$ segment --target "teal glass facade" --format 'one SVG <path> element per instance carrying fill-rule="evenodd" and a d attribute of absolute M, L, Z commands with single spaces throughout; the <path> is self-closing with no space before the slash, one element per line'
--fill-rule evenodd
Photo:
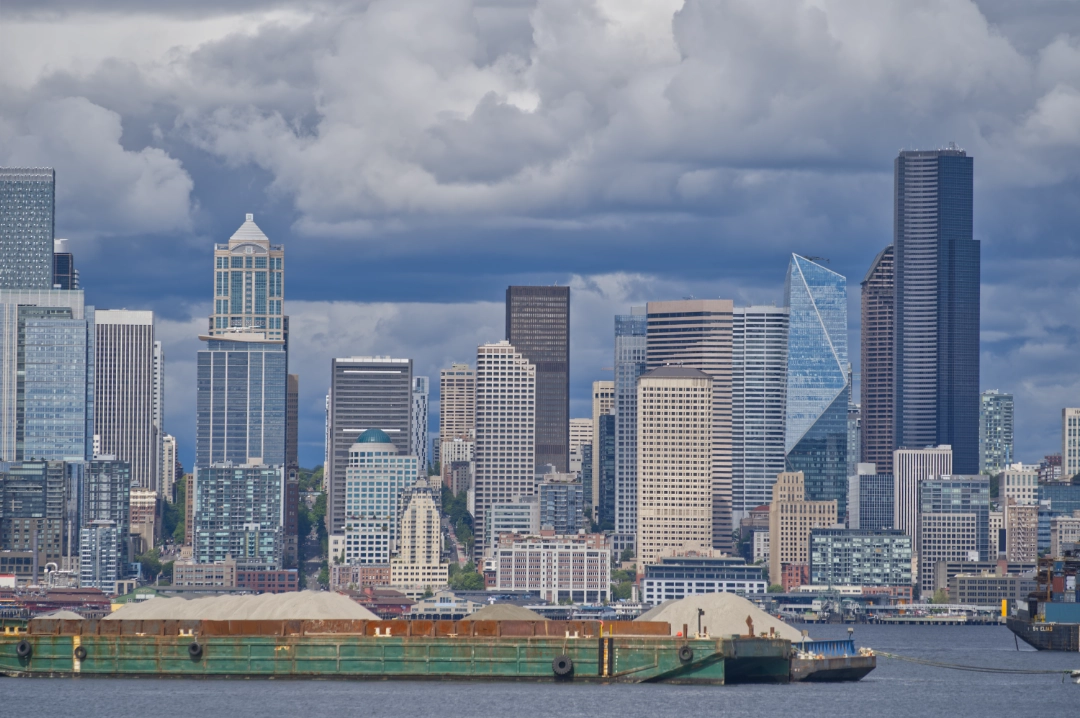
<path fill-rule="evenodd" d="M 55 202 L 55 171 L 48 168 L 0 168 L 0 289 L 50 289 L 53 283 L 54 212 Z"/>

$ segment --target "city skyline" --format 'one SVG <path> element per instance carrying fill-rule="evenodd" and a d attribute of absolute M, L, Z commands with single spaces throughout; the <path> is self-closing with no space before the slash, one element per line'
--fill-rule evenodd
<path fill-rule="evenodd" d="M 268 91 L 267 68 L 229 65 L 230 33 L 241 31 L 252 49 L 273 52 L 285 37 L 300 49 L 357 44 L 355 33 L 377 31 L 379 19 L 365 12 L 309 10 L 267 31 L 260 10 L 226 10 L 188 19 L 190 33 L 163 43 L 127 43 L 133 32 L 160 32 L 176 19 L 168 9 L 95 17 L 115 40 L 81 37 L 43 59 L 43 35 L 82 21 L 61 8 L 45 23 L 26 5 L 5 9 L 9 39 L 12 137 L 0 142 L 0 164 L 56 167 L 56 236 L 67 238 L 95 307 L 155 310 L 170 364 L 166 430 L 177 436 L 182 460 L 190 467 L 194 444 L 193 397 L 184 395 L 194 376 L 193 325 L 211 314 L 206 247 L 224 241 L 251 211 L 267 234 L 290 251 L 289 314 L 305 323 L 290 359 L 301 382 L 301 464 L 319 464 L 327 357 L 377 353 L 413 357 L 420 376 L 469 357 L 477 344 L 499 339 L 499 297 L 508 284 L 573 286 L 571 416 L 581 416 L 591 381 L 605 378 L 610 317 L 631 305 L 692 295 L 732 297 L 738 305 L 781 303 L 777 277 L 790 251 L 828 256 L 833 270 L 856 280 L 891 235 L 891 161 L 900 147 L 933 149 L 954 141 L 978 159 L 975 235 L 983 244 L 983 386 L 1016 393 L 1017 457 L 1031 461 L 1055 450 L 1058 404 L 1077 404 L 1080 382 L 1059 357 L 1070 356 L 1078 337 L 1072 323 L 1080 298 L 1067 279 L 1075 274 L 1073 190 L 1076 142 L 1052 128 L 1069 125 L 1067 93 L 1078 81 L 1052 60 L 1071 48 L 1054 37 L 1078 29 L 1043 7 L 1011 10 L 998 3 L 936 5 L 927 66 L 885 41 L 855 53 L 868 32 L 892 38 L 892 29 L 867 16 L 790 48 L 774 14 L 741 16 L 722 23 L 692 2 L 679 14 L 660 3 L 642 18 L 617 13 L 605 19 L 620 32 L 644 32 L 643 55 L 615 55 L 606 43 L 585 44 L 586 60 L 606 70 L 587 88 L 561 71 L 558 58 L 532 38 L 532 22 L 545 22 L 558 39 L 572 28 L 544 8 L 514 7 L 514 28 L 468 24 L 469 4 L 447 11 L 444 27 L 461 29 L 486 51 L 465 60 L 498 101 L 490 108 L 470 93 L 457 107 L 434 89 L 425 96 L 426 110 L 401 123 L 402 94 L 379 95 L 382 113 L 362 120 L 380 133 L 399 131 L 423 152 L 396 160 L 422 177 L 405 212 L 397 183 L 376 192 L 351 162 L 334 144 L 358 122 L 345 109 L 354 93 L 305 60 L 279 91 Z M 695 23 L 724 37 L 761 36 L 760 51 L 730 59 L 756 81 L 751 92 L 720 84 L 700 94 L 694 68 L 723 62 L 692 30 Z M 767 101 L 786 89 L 768 58 L 792 51 L 797 64 L 826 46 L 831 64 L 803 81 L 798 101 L 779 108 Z M 209 107 L 205 88 L 153 73 L 166 50 L 194 77 L 214 76 L 222 89 Z M 551 87 L 495 69 L 499 57 L 521 57 L 559 78 Z M 505 110 L 509 144 L 478 148 L 472 138 Z M 578 92 L 597 121 L 558 124 L 556 109 Z M 642 125 L 662 88 L 680 100 L 655 124 Z M 943 34 L 958 24 L 972 29 L 962 47 Z M 407 43 L 394 51 L 430 66 L 421 49 Z M 971 81 L 925 67 L 971 67 Z M 613 67 L 628 68 L 627 91 L 615 89 Z M 649 91 L 646 78 L 671 73 L 669 85 Z M 308 146 L 284 126 L 292 121 L 311 133 Z M 851 324 L 849 348 L 857 372 L 857 326 Z M 321 108 L 311 104 L 312 86 L 329 100 Z M 715 101 L 725 96 L 742 98 L 733 108 Z M 635 89 L 644 92 L 641 106 L 628 101 Z M 140 82 L 116 73 L 129 66 Z M 513 146 L 532 148 L 514 159 Z M 366 146 L 354 156 L 373 160 Z"/>

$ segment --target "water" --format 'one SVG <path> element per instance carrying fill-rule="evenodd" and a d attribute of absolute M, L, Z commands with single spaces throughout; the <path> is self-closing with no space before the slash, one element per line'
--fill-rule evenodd
<path fill-rule="evenodd" d="M 67 715 L 83 718 L 146 718 L 158 715 L 241 718 L 304 718 L 316 716 L 391 718 L 504 718 L 508 716 L 569 718 L 634 717 L 774 716 L 788 714 L 804 718 L 853 716 L 912 718 L 925 715 L 970 718 L 1022 715 L 1074 716 L 1080 706 L 1080 686 L 1054 675 L 1021 676 L 953 671 L 879 658 L 878 669 L 856 684 L 809 684 L 708 687 L 649 685 L 616 686 L 462 682 L 224 681 L 97 679 L 0 679 L 0 715 L 31 718 Z M 957 664 L 1032 669 L 1080 669 L 1080 654 L 1036 652 L 1021 643 L 1018 652 L 1012 634 L 1002 627 L 856 626 L 855 643 L 892 653 Z M 812 626 L 812 635 L 824 639 L 847 637 L 845 626 Z"/>

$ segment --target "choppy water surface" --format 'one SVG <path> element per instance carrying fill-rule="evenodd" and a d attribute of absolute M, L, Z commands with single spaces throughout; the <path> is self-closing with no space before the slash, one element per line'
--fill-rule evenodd
<path fill-rule="evenodd" d="M 174 716 L 245 718 L 286 718 L 374 716 L 392 718 L 488 718 L 550 716 L 558 718 L 752 716 L 790 715 L 805 718 L 846 716 L 899 717 L 938 715 L 950 718 L 1041 715 L 1080 715 L 1080 686 L 1054 675 L 1019 676 L 952 671 L 879 658 L 878 669 L 858 684 L 813 684 L 706 687 L 649 685 L 614 686 L 463 682 L 225 681 L 86 679 L 0 679 L 0 714 L 26 718 L 68 716 L 112 718 Z M 1080 669 L 1080 654 L 1036 652 L 1021 644 L 1018 652 L 1012 634 L 1002 627 L 858 626 L 855 632 L 856 643 L 893 653 L 958 664 L 1033 669 Z M 813 626 L 811 634 L 822 639 L 845 637 L 845 626 Z"/>

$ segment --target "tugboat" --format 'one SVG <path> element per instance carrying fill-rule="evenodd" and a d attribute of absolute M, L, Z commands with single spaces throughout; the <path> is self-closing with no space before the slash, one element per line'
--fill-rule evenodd
<path fill-rule="evenodd" d="M 1073 551 L 1066 551 L 1064 556 L 1059 558 L 1043 558 L 1038 561 L 1036 579 L 1036 590 L 1029 594 L 1026 605 L 1019 607 L 1015 615 L 1007 618 L 1006 625 L 1015 635 L 1038 650 L 1080 652 L 1080 603 L 1077 588 L 1077 574 L 1080 567 L 1080 555 Z"/>

